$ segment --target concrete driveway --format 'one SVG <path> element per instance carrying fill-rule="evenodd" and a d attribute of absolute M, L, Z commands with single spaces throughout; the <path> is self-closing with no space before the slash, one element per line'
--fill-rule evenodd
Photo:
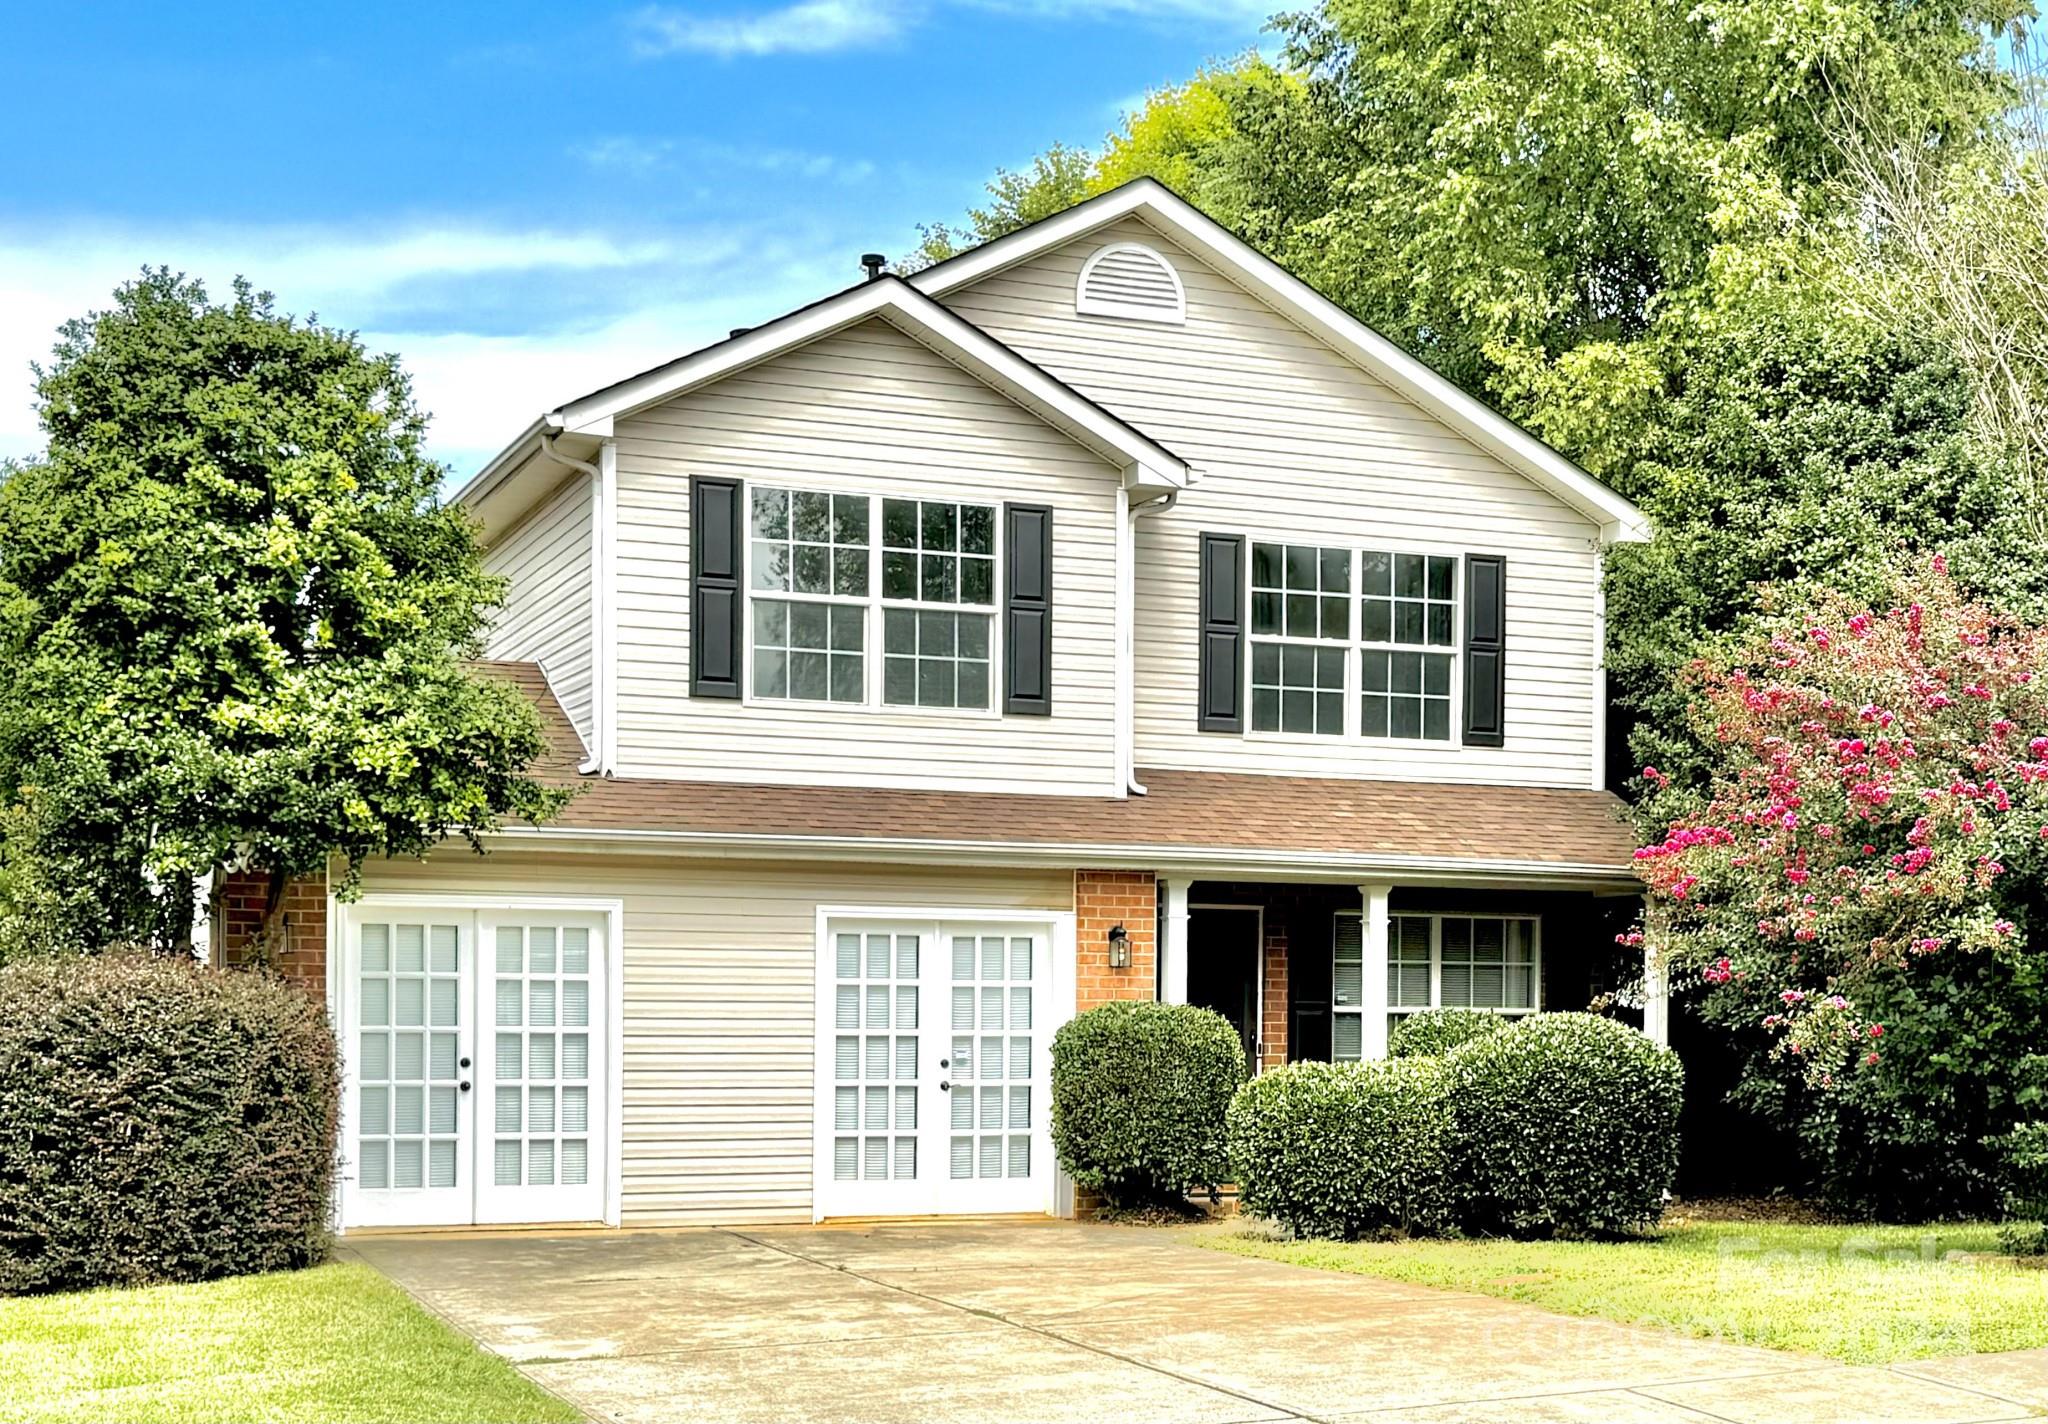
<path fill-rule="evenodd" d="M 356 1238 L 346 1249 L 391 1276 L 425 1304 L 599 1421 L 1115 1421 L 1120 1424 L 1356 1419 L 1374 1424 L 1613 1421 L 1629 1424 L 1846 1424 L 1847 1420 L 1950 1424 L 2029 1417 L 2048 1407 L 2048 1350 L 1868 1369 L 1554 1314 L 1517 1303 L 1231 1256 L 1194 1247 L 1157 1230 L 1052 1223 L 582 1234 Z"/>

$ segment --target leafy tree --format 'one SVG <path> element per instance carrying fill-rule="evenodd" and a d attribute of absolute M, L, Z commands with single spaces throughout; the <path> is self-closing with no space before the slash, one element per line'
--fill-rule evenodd
<path fill-rule="evenodd" d="M 1994 1207 L 1998 1139 L 2040 1109 L 2048 1073 L 2048 962 L 2028 938 L 2043 931 L 2048 839 L 2048 629 L 1963 598 L 1940 559 L 1923 573 L 1892 573 L 1876 605 L 1832 593 L 1796 601 L 1774 614 L 1737 650 L 1692 670 L 1693 718 L 1715 761 L 1703 789 L 1677 785 L 1652 768 L 1648 808 L 1667 828 L 1637 855 L 1654 898 L 1646 930 L 1673 970 L 1673 981 L 1744 1055 L 1735 1101 L 1795 1133 L 1814 1185 L 1842 1209 L 1890 1216 Z"/>
<path fill-rule="evenodd" d="M 213 305 L 199 285 L 157 269 L 118 289 L 114 306 L 66 324 L 37 388 L 48 449 L 0 484 L 0 765 L 14 942 L 85 948 L 121 941 L 187 942 L 198 875 L 243 865 L 287 875 L 316 871 L 339 853 L 353 875 L 369 856 L 420 854 L 452 832 L 475 838 L 509 816 L 545 819 L 562 801 L 523 770 L 544 748 L 539 718 L 512 690 L 467 671 L 501 582 L 483 571 L 472 525 L 435 496 L 444 471 L 421 453 L 424 419 L 394 358 L 368 355 L 353 335 L 277 314 L 270 299 L 238 281 L 232 301 Z"/>
<path fill-rule="evenodd" d="M 1833 310 L 1818 289 L 1784 284 L 1727 313 L 1692 345 L 1686 379 L 1660 395 L 1652 417 L 1603 428 L 1634 448 L 1609 452 L 1612 482 L 1641 504 L 1657 531 L 1651 543 L 1608 551 L 1609 680 L 1622 730 L 1612 740 L 1615 784 L 1647 762 L 1681 783 L 1702 779 L 1716 754 L 1689 718 L 1685 669 L 1697 657 L 1746 634 L 1756 616 L 1760 588 L 1831 588 L 1870 602 L 1890 590 L 1900 548 L 1945 553 L 1962 587 L 2014 607 L 2029 607 L 2048 578 L 2048 564 L 1998 466 L 1968 438 L 1970 391 L 1961 372 L 1941 355 L 1915 349 L 1903 336 Z"/>
<path fill-rule="evenodd" d="M 1034 159 L 1029 172 L 1000 171 L 986 187 L 991 199 L 987 207 L 970 209 L 964 228 L 956 230 L 940 223 L 920 228 L 920 244 L 896 264 L 900 272 L 913 272 L 1069 208 L 1087 196 L 1086 180 L 1093 161 L 1088 152 L 1056 143 Z"/>

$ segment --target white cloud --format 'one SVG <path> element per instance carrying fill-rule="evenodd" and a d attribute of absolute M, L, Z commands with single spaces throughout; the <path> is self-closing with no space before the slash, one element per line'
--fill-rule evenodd
<path fill-rule="evenodd" d="M 642 176 L 705 167 L 737 169 L 754 173 L 854 185 L 874 176 L 878 168 L 873 161 L 794 149 L 730 144 L 698 139 L 680 140 L 614 135 L 571 146 L 569 154 L 594 169 Z"/>
<path fill-rule="evenodd" d="M 646 59 L 681 53 L 703 53 L 725 58 L 793 53 L 818 54 L 872 47 L 895 40 L 943 6 L 1059 23 L 1120 19 L 1148 23 L 1195 24 L 1255 32 L 1274 14 L 1289 7 L 1280 0 L 799 0 L 793 4 L 765 10 L 709 14 L 651 5 L 633 14 L 628 21 L 635 52 Z"/>
<path fill-rule="evenodd" d="M 40 447 L 29 362 L 47 358 L 59 323 L 110 303 L 112 290 L 150 262 L 201 277 L 217 298 L 238 272 L 276 293 L 279 309 L 359 330 L 371 351 L 395 351 L 413 376 L 418 400 L 433 415 L 429 446 L 462 477 L 545 408 L 724 336 L 730 326 L 760 323 L 843 284 L 836 242 L 817 232 L 772 233 L 704 225 L 658 238 L 627 238 L 596 231 L 526 230 L 430 224 L 403 231 L 293 228 L 121 229 L 107 226 L 0 233 L 0 455 L 24 455 Z"/>
<path fill-rule="evenodd" d="M 726 58 L 787 53 L 811 54 L 874 46 L 897 37 L 912 17 L 906 4 L 894 0 L 801 0 L 781 8 L 740 14 L 704 15 L 650 6 L 630 17 L 635 51 L 647 58 L 682 52 L 706 53 Z"/>

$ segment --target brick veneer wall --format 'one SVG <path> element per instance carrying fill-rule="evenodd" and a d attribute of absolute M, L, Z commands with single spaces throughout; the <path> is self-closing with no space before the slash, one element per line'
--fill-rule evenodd
<path fill-rule="evenodd" d="M 1157 998 L 1157 883 L 1152 871 L 1082 871 L 1075 872 L 1075 897 L 1077 954 L 1076 979 L 1076 1012 L 1082 1012 L 1112 1000 L 1149 1000 Z M 1129 937 L 1130 967 L 1116 970 L 1109 966 L 1108 931 L 1121 923 Z"/>
<path fill-rule="evenodd" d="M 272 908 L 272 876 L 267 872 L 245 871 L 228 874 L 217 887 L 213 907 L 214 961 L 225 967 L 265 964 L 316 998 L 324 998 L 326 979 L 328 897 L 325 876 L 296 877 L 286 883 Z"/>

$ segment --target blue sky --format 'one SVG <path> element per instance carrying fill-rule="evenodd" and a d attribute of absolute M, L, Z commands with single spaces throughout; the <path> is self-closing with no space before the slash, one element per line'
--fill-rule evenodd
<path fill-rule="evenodd" d="M 463 477 L 544 407 L 848 284 L 861 251 L 905 252 L 920 222 L 955 220 L 998 166 L 1019 166 L 1054 139 L 1093 146 L 1145 92 L 1260 43 L 1270 0 L 725 0 L 662 5 L 271 4 L 189 4 L 9 4 L 0 15 L 0 52 L 37 59 L 13 68 L 0 118 L 0 455 L 36 448 L 28 362 L 47 353 L 55 324 L 99 304 L 142 264 L 168 263 L 222 289 L 236 272 L 275 292 L 282 308 L 360 330 L 374 348 L 401 353 L 435 417 L 433 449 Z"/>

